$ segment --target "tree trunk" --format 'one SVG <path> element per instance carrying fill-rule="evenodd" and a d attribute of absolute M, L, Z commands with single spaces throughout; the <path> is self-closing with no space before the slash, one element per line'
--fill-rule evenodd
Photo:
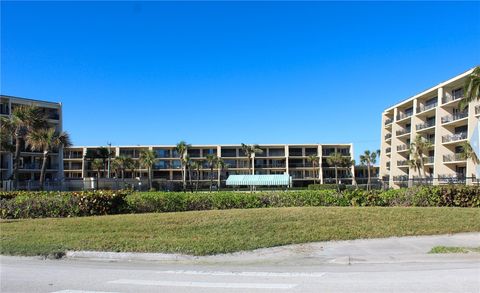
<path fill-rule="evenodd" d="M 187 165 L 183 164 L 182 169 L 182 182 L 183 192 L 186 192 L 186 166 Z"/>
<path fill-rule="evenodd" d="M 18 189 L 19 174 L 20 153 L 21 149 L 21 139 L 17 134 L 16 141 L 15 154 L 14 158 L 13 169 L 13 177 L 14 183 L 13 181 L 14 189 Z"/>
<path fill-rule="evenodd" d="M 152 179 L 152 168 L 150 167 L 148 167 L 148 173 L 149 187 L 149 191 L 152 190 L 153 186 Z"/>
<path fill-rule="evenodd" d="M 338 172 L 337 165 L 335 165 L 335 179 L 337 187 L 337 191 L 340 191 L 338 180 Z"/>
<path fill-rule="evenodd" d="M 370 190 L 371 180 L 370 164 L 369 162 L 367 165 L 367 173 L 368 173 L 367 177 L 368 175 L 367 180 L 367 191 Z"/>
<path fill-rule="evenodd" d="M 211 166 L 210 179 L 210 192 L 212 191 L 213 179 L 213 166 Z"/>
<path fill-rule="evenodd" d="M 201 170 L 197 169 L 196 180 L 196 190 L 194 191 L 198 192 L 198 189 L 200 177 L 200 171 Z"/>
<path fill-rule="evenodd" d="M 189 180 L 189 184 L 190 190 L 193 194 L 193 190 L 192 177 L 192 171 L 190 166 L 188 169 Z"/>
<path fill-rule="evenodd" d="M 221 190 L 220 189 L 221 181 L 221 168 L 218 168 L 217 175 L 217 191 Z"/>
<path fill-rule="evenodd" d="M 48 155 L 48 151 L 44 151 L 43 154 L 43 158 L 41 170 L 40 177 L 40 189 L 42 190 L 44 189 L 45 173 L 47 163 Z"/>

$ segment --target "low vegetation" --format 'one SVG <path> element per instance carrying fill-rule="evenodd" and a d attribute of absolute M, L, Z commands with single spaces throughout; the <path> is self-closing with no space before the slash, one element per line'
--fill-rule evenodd
<path fill-rule="evenodd" d="M 433 254 L 437 254 L 456 253 L 470 253 L 474 252 L 475 253 L 480 253 L 480 247 L 473 248 L 469 247 L 457 247 L 439 246 L 435 246 L 437 247 L 433 247 L 429 253 Z"/>
<path fill-rule="evenodd" d="M 62 255 L 65 250 L 78 250 L 132 252 L 155 252 L 184 253 L 198 255 L 224 253 L 290 244 L 322 241 L 397 236 L 424 235 L 480 231 L 480 209 L 475 208 L 401 207 L 365 207 L 361 208 L 341 207 L 297 207 L 291 208 L 238 209 L 226 210 L 196 211 L 173 213 L 132 214 L 86 217 L 4 220 L 0 221 L 0 253 L 14 255 Z"/>
<path fill-rule="evenodd" d="M 80 192 L 12 192 L 0 193 L 0 217 L 6 219 L 52 217 L 66 217 L 131 213 L 164 212 L 173 212 L 201 210 L 263 208 L 280 207 L 340 206 L 374 206 L 452 207 L 480 207 L 480 187 L 454 186 L 434 186 L 395 190 L 379 191 L 352 190 L 348 189 L 338 191 L 334 189 L 316 190 L 305 190 L 266 192 L 236 192 L 226 191 L 207 193 L 169 192 L 94 191 Z"/>

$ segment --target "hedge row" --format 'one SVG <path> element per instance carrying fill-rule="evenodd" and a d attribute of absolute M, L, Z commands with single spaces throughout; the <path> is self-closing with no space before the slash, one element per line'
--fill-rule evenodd
<path fill-rule="evenodd" d="M 209 193 L 155 192 L 134 193 L 125 191 L 69 192 L 32 192 L 0 193 L 0 206 L 1 218 L 24 218 L 81 216 L 126 213 L 167 212 L 220 209 L 307 206 L 417 206 L 480 207 L 480 187 L 462 186 L 429 186 L 395 190 L 382 191 L 344 190 L 340 192 L 333 190 L 314 190 L 266 192 L 249 193 L 245 192 L 230 192 L 226 191 Z"/>

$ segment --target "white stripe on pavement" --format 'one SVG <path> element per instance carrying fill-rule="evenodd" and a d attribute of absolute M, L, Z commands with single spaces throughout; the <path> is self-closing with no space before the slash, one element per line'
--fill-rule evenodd
<path fill-rule="evenodd" d="M 97 291 L 93 291 L 77 290 L 63 290 L 59 291 L 51 292 L 52 293 L 119 293 L 117 292 L 113 292 Z"/>
<path fill-rule="evenodd" d="M 140 280 L 126 279 L 118 279 L 120 280 L 111 281 L 107 283 L 116 284 L 139 285 L 156 286 L 179 287 L 186 287 L 209 288 L 224 288 L 247 289 L 289 289 L 293 288 L 297 286 L 297 284 L 263 283 L 235 283 L 213 282 L 191 282 L 169 281 Z"/>
<path fill-rule="evenodd" d="M 248 272 L 237 272 L 215 271 L 203 271 L 181 270 L 168 270 L 166 271 L 159 271 L 156 273 L 169 274 L 176 274 L 195 275 L 199 275 L 222 276 L 236 276 L 259 277 L 321 277 L 326 274 L 322 272 L 310 272 L 312 273 L 304 272 L 256 272 L 252 271 Z"/>

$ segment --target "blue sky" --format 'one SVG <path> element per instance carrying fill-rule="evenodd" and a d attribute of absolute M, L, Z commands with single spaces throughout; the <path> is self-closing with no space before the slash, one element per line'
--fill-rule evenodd
<path fill-rule="evenodd" d="M 354 143 L 356 155 L 366 149 L 378 149 L 380 144 L 381 114 L 386 107 L 480 64 L 480 2 L 453 3 L 321 2 L 312 3 L 232 2 L 173 3 L 153 2 L 1 2 L 1 94 L 63 102 L 64 108 L 64 126 L 77 145 L 134 144 L 173 144 L 182 139 L 194 144 L 253 143 Z"/>

